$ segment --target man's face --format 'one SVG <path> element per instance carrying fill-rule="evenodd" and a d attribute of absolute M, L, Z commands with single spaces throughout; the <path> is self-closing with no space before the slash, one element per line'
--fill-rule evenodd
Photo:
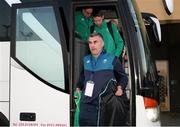
<path fill-rule="evenodd" d="M 95 37 L 90 37 L 89 40 L 89 47 L 92 55 L 94 56 L 98 56 L 101 52 L 103 48 L 104 44 L 102 38 L 98 36 L 93 36 Z"/>
<path fill-rule="evenodd" d="M 83 13 L 86 18 L 90 18 L 92 14 L 93 10 L 92 8 L 87 8 L 89 9 L 83 9 Z"/>
<path fill-rule="evenodd" d="M 95 24 L 99 27 L 101 26 L 103 19 L 103 17 L 99 16 L 95 16 L 93 19 Z"/>

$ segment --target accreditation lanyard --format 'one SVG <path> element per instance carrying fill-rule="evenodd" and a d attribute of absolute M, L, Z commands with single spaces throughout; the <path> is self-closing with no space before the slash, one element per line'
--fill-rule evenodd
<path fill-rule="evenodd" d="M 91 62 L 92 70 L 90 77 L 90 81 L 89 79 L 86 83 L 85 95 L 89 97 L 92 97 L 93 96 L 93 92 L 95 83 L 93 82 L 93 78 L 96 65 L 97 61 L 93 60 L 92 56 L 91 58 Z"/>

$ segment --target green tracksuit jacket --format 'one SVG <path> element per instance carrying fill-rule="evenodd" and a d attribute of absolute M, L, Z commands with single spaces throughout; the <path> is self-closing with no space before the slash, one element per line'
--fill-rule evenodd
<path fill-rule="evenodd" d="M 111 34 L 108 29 L 107 24 L 105 21 L 103 21 L 101 26 L 99 27 L 95 25 L 94 30 L 94 32 L 101 33 L 103 37 L 104 42 L 105 44 L 104 43 L 104 48 L 108 53 L 112 53 L 116 56 L 118 57 L 120 56 L 124 46 L 124 44 L 119 32 L 116 25 L 112 23 L 111 22 L 112 26 L 112 29 L 114 37 L 114 40 L 113 37 L 112 38 Z"/>
<path fill-rule="evenodd" d="M 78 11 L 77 13 L 76 11 L 75 18 L 75 30 L 78 34 L 79 36 L 80 34 L 81 39 L 85 41 L 87 41 L 88 38 L 90 34 L 90 26 L 94 24 L 93 23 L 92 17 L 90 18 L 86 18 L 83 14 L 82 12 Z"/>

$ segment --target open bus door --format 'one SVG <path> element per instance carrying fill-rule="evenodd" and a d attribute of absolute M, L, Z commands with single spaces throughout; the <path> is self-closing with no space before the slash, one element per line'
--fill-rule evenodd
<path fill-rule="evenodd" d="M 10 79 L 10 126 L 70 126 L 70 98 L 69 94 L 68 67 L 68 55 L 61 17 L 59 14 L 59 8 L 53 3 L 48 3 L 44 3 L 26 4 L 13 5 L 12 14 L 13 12 L 12 23 L 12 27 L 11 58 L 11 64 L 10 68 L 11 72 Z"/>
<path fill-rule="evenodd" d="M 83 7 L 90 6 L 94 8 L 92 9 L 99 10 L 103 10 L 104 14 L 105 21 L 115 20 L 119 28 L 119 30 L 123 38 L 125 47 L 126 47 L 126 52 L 127 58 L 125 62 L 125 69 L 129 79 L 129 82 L 126 91 L 128 98 L 128 106 L 127 104 L 128 110 L 127 117 L 126 126 L 160 126 L 159 113 L 159 106 L 158 102 L 159 98 L 158 93 L 159 90 L 158 77 L 155 65 L 152 59 L 150 52 L 149 47 L 148 47 L 151 43 L 148 38 L 144 24 L 144 23 L 134 0 L 124 0 L 110 1 L 106 0 L 86 1 L 80 0 L 82 1 L 76 1 L 73 5 L 72 15 L 71 21 L 74 21 L 73 17 L 76 11 L 80 11 Z M 81 54 L 84 46 L 86 42 L 82 42 L 81 38 L 78 37 L 74 31 L 71 32 L 74 33 L 74 38 L 72 54 L 72 58 L 77 57 L 76 53 L 77 54 Z M 74 82 L 76 82 L 78 76 L 76 72 L 80 71 L 79 64 L 74 64 L 72 68 L 73 68 L 72 72 L 74 72 Z M 77 43 L 81 44 L 80 48 L 75 49 Z M 155 25 L 155 30 L 157 30 L 157 25 Z M 76 63 L 76 59 L 71 59 Z M 160 32 L 155 35 L 159 35 L 160 38 Z M 73 30 L 76 29 L 74 25 Z"/>

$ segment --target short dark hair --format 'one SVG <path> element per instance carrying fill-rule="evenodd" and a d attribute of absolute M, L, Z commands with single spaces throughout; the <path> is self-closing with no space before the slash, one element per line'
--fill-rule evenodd
<path fill-rule="evenodd" d="M 104 16 L 104 11 L 102 10 L 94 10 L 92 14 L 93 17 L 100 17 Z"/>
<path fill-rule="evenodd" d="M 86 6 L 82 7 L 82 9 L 93 9 L 93 7 L 91 6 Z"/>
<path fill-rule="evenodd" d="M 103 37 L 101 33 L 97 32 L 98 33 L 95 32 L 91 34 L 90 33 L 89 37 L 93 37 L 98 36 L 102 38 L 103 41 Z"/>

